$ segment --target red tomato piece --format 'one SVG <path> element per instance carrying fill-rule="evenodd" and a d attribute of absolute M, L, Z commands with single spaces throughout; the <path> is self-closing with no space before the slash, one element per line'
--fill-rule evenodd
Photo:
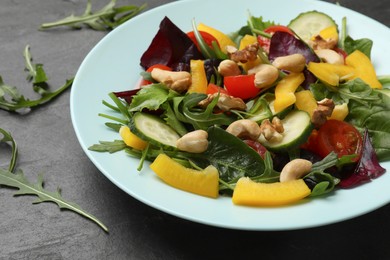
<path fill-rule="evenodd" d="M 318 130 L 314 129 L 310 135 L 308 139 L 305 143 L 300 146 L 300 148 L 311 151 L 312 152 L 316 153 L 317 151 L 317 146 Z"/>
<path fill-rule="evenodd" d="M 218 93 L 228 94 L 228 91 L 225 89 L 217 85 L 210 83 L 209 82 L 206 92 L 206 94 L 212 94 L 216 93 L 220 92 Z"/>
<path fill-rule="evenodd" d="M 156 64 L 151 66 L 145 71 L 150 73 L 154 68 L 158 68 L 163 70 L 172 71 L 172 68 L 169 67 L 165 65 L 161 64 Z M 152 82 L 144 79 L 141 79 L 139 84 L 140 88 L 142 86 L 148 85 L 153 83 Z"/>
<path fill-rule="evenodd" d="M 362 150 L 362 137 L 359 131 L 352 125 L 346 122 L 337 120 L 328 120 L 325 124 L 320 127 L 318 131 L 317 142 L 317 153 L 322 157 L 327 156 L 330 152 L 334 151 L 340 157 L 344 155 L 351 155 L 355 154 L 357 155 L 352 161 L 357 161 L 360 159 Z"/>
<path fill-rule="evenodd" d="M 274 25 L 270 26 L 263 31 L 270 34 L 276 33 L 274 32 L 280 31 L 290 33 L 291 35 L 295 35 L 294 34 L 287 26 L 279 25 Z"/>
<path fill-rule="evenodd" d="M 230 95 L 243 99 L 247 99 L 255 97 L 260 91 L 260 89 L 256 87 L 254 83 L 255 75 L 240 75 L 236 76 L 230 76 L 224 77 L 224 83 L 225 87 Z"/>
<path fill-rule="evenodd" d="M 204 40 L 208 46 L 212 48 L 212 42 L 215 41 L 218 45 L 219 47 L 219 44 L 215 37 L 208 33 L 204 31 L 199 31 L 199 32 Z M 197 47 L 199 51 L 200 49 L 200 48 L 195 36 L 195 34 L 192 30 L 191 32 L 188 32 L 187 35 L 194 43 Z"/>
<path fill-rule="evenodd" d="M 262 145 L 259 142 L 248 139 L 243 142 L 245 143 L 257 152 L 263 159 L 265 158 L 265 154 L 267 151 L 267 149 Z"/>

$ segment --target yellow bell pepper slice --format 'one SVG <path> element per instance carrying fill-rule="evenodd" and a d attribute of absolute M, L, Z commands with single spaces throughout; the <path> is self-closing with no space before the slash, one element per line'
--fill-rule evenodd
<path fill-rule="evenodd" d="M 274 110 L 277 113 L 283 110 L 289 106 L 294 104 L 296 101 L 295 92 L 296 90 L 305 79 L 303 73 L 291 73 L 284 78 L 276 85 L 275 92 Z"/>
<path fill-rule="evenodd" d="M 356 72 L 354 78 L 360 78 L 372 88 L 378 89 L 382 89 L 382 84 L 378 81 L 376 73 L 373 64 L 372 64 L 370 59 L 365 54 L 358 50 L 355 50 L 355 51 L 346 57 L 345 62 L 348 66 L 350 66 L 355 69 Z"/>
<path fill-rule="evenodd" d="M 192 60 L 190 61 L 191 81 L 192 81 L 191 85 L 188 90 L 189 93 L 194 93 L 192 92 L 199 93 L 206 93 L 208 84 L 206 74 L 204 67 L 204 61 L 202 60 Z"/>
<path fill-rule="evenodd" d="M 228 45 L 236 47 L 236 44 L 232 41 L 230 37 L 222 32 L 214 28 L 209 26 L 202 23 L 199 23 L 197 27 L 197 30 L 206 32 L 212 35 L 217 40 L 222 51 L 222 52 L 227 53 L 226 48 Z"/>
<path fill-rule="evenodd" d="M 213 198 L 217 198 L 219 194 L 219 177 L 218 170 L 213 166 L 209 166 L 201 171 L 185 167 L 171 158 L 165 154 L 159 154 L 150 167 L 163 181 L 172 186 L 179 189 L 196 194 Z"/>
<path fill-rule="evenodd" d="M 296 92 L 295 95 L 296 99 L 295 106 L 296 106 L 298 110 L 302 110 L 305 111 L 312 117 L 314 111 L 317 107 L 317 102 L 313 94 L 310 90 L 301 90 L 303 91 Z"/>
<path fill-rule="evenodd" d="M 319 32 L 319 35 L 322 39 L 327 40 L 335 40 L 335 42 L 338 42 L 339 37 L 337 27 L 333 25 L 325 28 Z M 312 40 L 315 40 L 316 35 L 315 34 L 312 38 Z"/>
<path fill-rule="evenodd" d="M 119 129 L 119 133 L 126 145 L 129 146 L 138 150 L 144 150 L 148 144 L 148 143 L 137 136 L 131 132 L 129 127 L 124 125 Z"/>
<path fill-rule="evenodd" d="M 328 117 L 328 119 L 332 119 L 342 121 L 346 118 L 349 112 L 348 106 L 347 103 L 345 103 L 341 104 L 335 105 L 335 108 L 334 108 L 332 113 L 330 117 Z"/>
<path fill-rule="evenodd" d="M 256 206 L 278 206 L 290 204 L 297 202 L 311 194 L 311 191 L 305 183 L 303 179 L 299 179 L 290 181 L 283 182 L 267 183 L 258 183 L 253 181 L 247 177 L 241 177 L 238 181 L 234 190 L 232 199 L 233 203 L 237 205 Z"/>
<path fill-rule="evenodd" d="M 356 74 L 356 73 L 355 69 L 350 66 L 338 64 L 321 63 L 309 62 L 307 69 L 311 72 L 321 81 L 331 86 L 338 86 L 341 80 L 342 81 L 349 80 L 354 78 Z"/>

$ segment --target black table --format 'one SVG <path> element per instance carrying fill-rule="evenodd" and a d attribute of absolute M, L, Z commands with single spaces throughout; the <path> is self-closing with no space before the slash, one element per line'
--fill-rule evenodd
<path fill-rule="evenodd" d="M 33 205 L 35 198 L 27 196 L 13 197 L 15 190 L 0 187 L 0 259 L 212 259 L 235 258 L 284 259 L 301 257 L 308 259 L 342 258 L 351 259 L 390 259 L 390 204 L 366 215 L 339 223 L 320 227 L 292 231 L 258 232 L 231 230 L 208 226 L 177 218 L 145 205 L 123 192 L 103 176 L 83 152 L 76 138 L 71 122 L 69 108 L 69 90 L 52 102 L 25 115 L 19 115 L 0 110 L 0 127 L 12 133 L 20 148 L 18 167 L 24 170 L 26 176 L 32 181 L 36 181 L 38 173 L 43 173 L 47 189 L 54 191 L 60 185 L 64 198 L 77 203 L 84 209 L 96 216 L 108 226 L 110 232 L 106 233 L 95 224 L 70 211 L 61 211 L 53 204 L 46 203 Z M 27 97 L 34 95 L 25 79 L 23 49 L 28 44 L 37 63 L 43 63 L 53 88 L 62 85 L 75 74 L 84 57 L 106 33 L 85 29 L 77 31 L 64 28 L 46 31 L 37 31 L 41 23 L 56 20 L 72 13 L 81 14 L 84 10 L 86 1 L 36 0 L 1 0 L 0 5 L 0 74 L 5 82 L 20 87 Z M 339 0 L 341 5 L 362 13 L 390 26 L 390 5 L 388 0 L 367 1 L 363 0 Z M 9 152 L 5 146 L 1 146 L 0 167 L 7 167 Z M 94 0 L 91 7 L 96 10 L 106 4 L 109 0 Z M 169 2 L 161 0 L 147 1 L 149 9 Z M 140 0 L 128 1 L 118 1 L 118 4 L 143 4 Z"/>

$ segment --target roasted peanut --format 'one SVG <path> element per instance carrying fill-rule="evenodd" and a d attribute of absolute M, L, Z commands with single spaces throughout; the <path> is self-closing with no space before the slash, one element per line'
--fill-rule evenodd
<path fill-rule="evenodd" d="M 248 138 L 252 140 L 257 140 L 259 137 L 261 133 L 260 129 L 257 123 L 251 120 L 247 119 L 243 119 L 235 121 L 231 124 L 230 124 L 226 130 L 228 132 L 235 136 L 239 137 L 240 138 Z"/>
<path fill-rule="evenodd" d="M 297 73 L 302 72 L 305 67 L 306 63 L 306 61 L 305 57 L 301 54 L 293 54 L 291 55 L 290 55 L 278 57 L 272 62 L 272 65 L 281 70 L 285 70 L 291 72 Z"/>
<path fill-rule="evenodd" d="M 294 159 L 285 165 L 282 170 L 280 174 L 280 182 L 284 182 L 292 180 L 299 179 L 303 177 L 310 172 L 312 168 L 312 164 L 310 161 L 303 159 Z"/>
<path fill-rule="evenodd" d="M 316 55 L 323 61 L 330 64 L 344 64 L 344 59 L 340 54 L 333 50 L 329 49 L 318 49 L 320 50 L 315 50 Z"/>
<path fill-rule="evenodd" d="M 267 64 L 260 64 L 252 68 L 248 74 L 255 74 L 255 78 L 254 82 L 256 87 L 261 88 L 266 88 L 272 86 L 273 83 L 278 79 L 279 73 L 278 69 L 275 67 L 271 65 Z"/>
<path fill-rule="evenodd" d="M 151 71 L 151 77 L 155 80 L 166 85 L 169 88 L 178 92 L 183 92 L 187 91 L 191 84 L 191 75 L 189 72 L 183 71 L 168 71 L 157 68 L 156 68 Z"/>
<path fill-rule="evenodd" d="M 241 71 L 237 63 L 231 60 L 227 59 L 221 62 L 218 67 L 218 71 L 221 75 L 225 77 L 228 76 L 236 76 L 241 74 Z"/>
<path fill-rule="evenodd" d="M 207 150 L 208 144 L 208 134 L 206 131 L 202 130 L 195 130 L 184 135 L 180 138 L 177 140 L 176 145 L 179 150 L 194 153 L 201 153 Z"/>

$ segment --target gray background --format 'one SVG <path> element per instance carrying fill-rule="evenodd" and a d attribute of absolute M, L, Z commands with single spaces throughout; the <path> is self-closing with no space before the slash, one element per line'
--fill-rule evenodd
<path fill-rule="evenodd" d="M 20 151 L 18 165 L 30 180 L 36 180 L 37 173 L 44 173 L 47 189 L 54 190 L 60 185 L 64 198 L 77 203 L 84 209 L 98 217 L 110 230 L 109 234 L 102 231 L 98 226 L 70 211 L 61 211 L 54 204 L 46 203 L 32 206 L 33 196 L 13 197 L 14 190 L 0 187 L 0 259 L 177 259 L 266 258 L 294 259 L 299 256 L 305 258 L 322 259 L 326 258 L 389 259 L 390 251 L 388 244 L 390 237 L 390 205 L 354 219 L 322 227 L 293 231 L 271 232 L 251 232 L 222 229 L 194 223 L 165 214 L 147 206 L 127 195 L 105 178 L 86 157 L 77 140 L 70 120 L 69 101 L 69 89 L 53 102 L 26 115 L 19 115 L 0 110 L 0 127 L 12 133 L 18 144 Z M 71 78 L 76 72 L 84 57 L 106 33 L 85 29 L 79 31 L 64 29 L 37 31 L 41 23 L 60 19 L 72 13 L 80 14 L 84 11 L 86 0 L 0 0 L 0 74 L 6 83 L 16 86 L 28 97 L 34 97 L 29 85 L 25 80 L 23 49 L 28 43 L 36 62 L 43 63 L 53 89 L 62 86 L 67 78 Z M 390 5 L 388 0 L 339 0 L 341 5 L 362 13 L 390 26 Z M 0 167 L 7 167 L 9 151 L 5 146 L 0 146 Z M 154 0 L 146 1 L 149 9 L 171 1 Z M 106 4 L 109 0 L 93 0 L 93 11 Z M 130 4 L 141 5 L 144 1 L 132 0 Z M 118 1 L 119 6 L 130 2 Z"/>

